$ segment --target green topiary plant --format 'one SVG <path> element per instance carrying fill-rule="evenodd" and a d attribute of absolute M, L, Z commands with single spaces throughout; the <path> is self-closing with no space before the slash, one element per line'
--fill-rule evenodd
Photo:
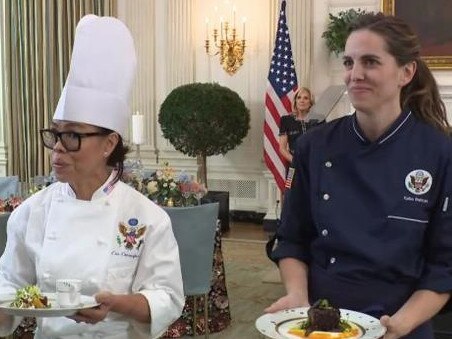
<path fill-rule="evenodd" d="M 207 185 L 206 156 L 225 154 L 239 145 L 248 132 L 250 120 L 249 110 L 237 93 L 226 87 L 213 83 L 193 83 L 175 88 L 167 97 L 161 105 L 158 119 L 164 136 L 179 151 L 189 156 L 197 157 L 198 169 L 198 180 Z"/>
<path fill-rule="evenodd" d="M 333 52 L 337 56 L 344 51 L 349 28 L 350 24 L 357 18 L 362 15 L 367 14 L 367 12 L 363 10 L 359 9 L 356 10 L 352 8 L 348 10 L 339 12 L 337 16 L 330 13 L 329 16 L 329 22 L 326 30 L 323 32 L 322 37 L 326 40 L 326 44 L 330 52 Z"/>

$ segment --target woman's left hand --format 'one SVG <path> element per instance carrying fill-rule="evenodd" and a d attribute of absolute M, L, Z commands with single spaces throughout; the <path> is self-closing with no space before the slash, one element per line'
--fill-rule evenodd
<path fill-rule="evenodd" d="M 402 337 L 406 335 L 410 332 L 410 330 L 404 327 L 402 322 L 397 322 L 397 318 L 388 316 L 389 315 L 385 315 L 380 318 L 380 323 L 387 328 L 387 332 L 385 334 L 382 338 L 385 339 L 397 339 Z"/>
<path fill-rule="evenodd" d="M 90 324 L 95 324 L 101 321 L 105 318 L 112 307 L 114 303 L 114 297 L 115 297 L 112 293 L 108 292 L 101 292 L 95 295 L 95 299 L 100 305 L 96 307 L 88 309 L 81 310 L 74 315 L 67 318 L 69 318 L 74 320 L 78 323 L 82 322 Z"/>

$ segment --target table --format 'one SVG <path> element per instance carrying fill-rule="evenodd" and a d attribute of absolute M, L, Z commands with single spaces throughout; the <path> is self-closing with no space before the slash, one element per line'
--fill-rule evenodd
<path fill-rule="evenodd" d="M 209 327 L 209 333 L 214 333 L 222 331 L 231 324 L 231 319 L 228 295 L 226 285 L 225 273 L 223 257 L 221 249 L 221 223 L 219 222 L 215 233 L 214 260 L 212 265 L 213 277 L 211 284 L 211 288 L 208 297 L 209 317 L 208 321 Z M 192 330 L 193 318 L 193 297 L 186 297 L 185 305 L 181 317 L 169 327 L 163 338 L 176 338 L 194 335 Z M 199 296 L 197 300 L 197 314 L 196 335 L 200 335 L 205 333 L 204 315 L 204 297 Z"/>

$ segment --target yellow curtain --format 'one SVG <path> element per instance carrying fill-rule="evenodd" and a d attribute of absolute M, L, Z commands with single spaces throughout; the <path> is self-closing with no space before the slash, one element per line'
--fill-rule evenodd
<path fill-rule="evenodd" d="M 4 110 L 6 129 L 5 139 L 8 151 L 8 175 L 18 175 L 22 181 L 28 181 L 36 175 L 48 175 L 50 171 L 49 152 L 44 150 L 39 137 L 39 129 L 48 127 L 51 120 L 68 72 L 76 25 L 82 16 L 89 13 L 105 16 L 117 16 L 117 0 L 18 0 L 4 2 L 2 17 L 5 19 L 3 45 L 4 59 L 6 64 Z"/>

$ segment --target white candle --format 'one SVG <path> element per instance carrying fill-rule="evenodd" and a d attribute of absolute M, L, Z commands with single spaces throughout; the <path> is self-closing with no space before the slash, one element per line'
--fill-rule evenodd
<path fill-rule="evenodd" d="M 140 115 L 137 111 L 137 114 L 132 115 L 132 140 L 133 144 L 140 145 L 144 143 L 144 115 Z"/>
<path fill-rule="evenodd" d="M 208 29 L 209 19 L 207 16 L 205 19 L 206 38 L 206 40 L 209 40 L 209 31 Z"/>
<path fill-rule="evenodd" d="M 243 40 L 245 40 L 245 29 L 246 17 L 243 17 L 242 20 L 242 28 Z"/>
<path fill-rule="evenodd" d="M 233 27 L 235 30 L 236 26 L 236 7 L 234 4 L 233 9 Z"/>

